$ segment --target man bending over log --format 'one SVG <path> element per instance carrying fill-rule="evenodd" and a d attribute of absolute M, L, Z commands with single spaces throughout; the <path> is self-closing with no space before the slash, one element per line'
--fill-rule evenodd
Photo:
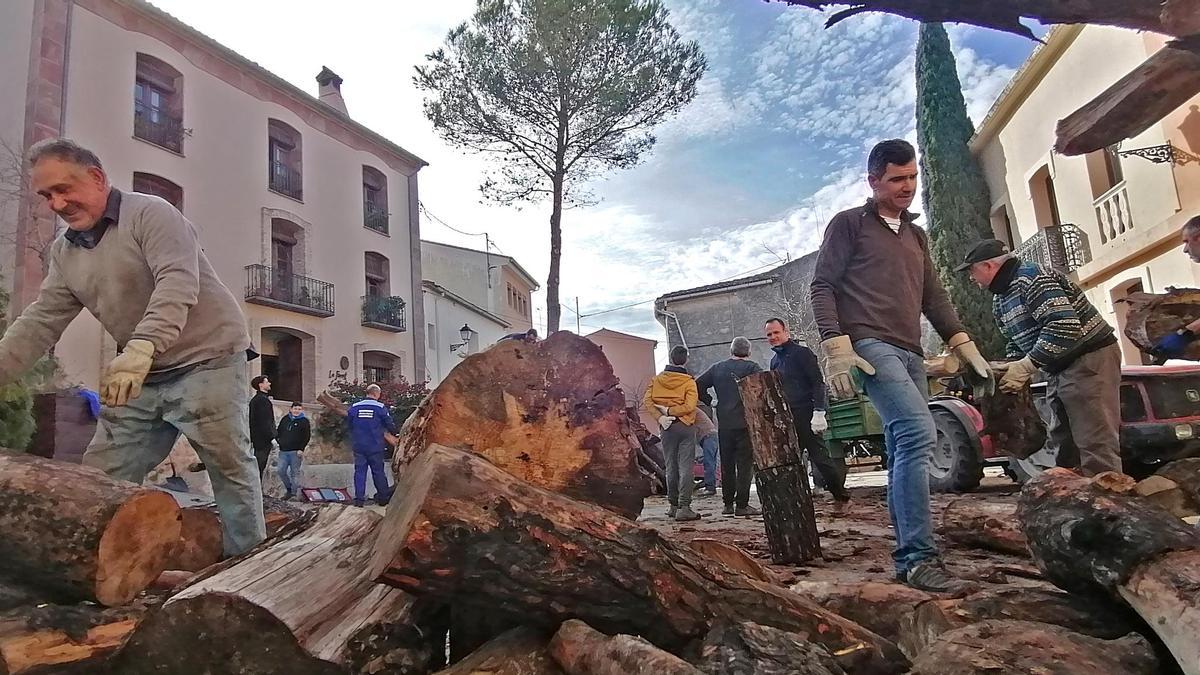
<path fill-rule="evenodd" d="M 1164 360 L 1172 358 L 1183 358 L 1188 348 L 1197 338 L 1200 333 L 1200 318 L 1160 339 L 1151 350 L 1151 354 Z M 1200 216 L 1195 216 L 1186 222 L 1181 231 L 1181 236 L 1184 246 L 1183 251 L 1194 263 L 1200 263 Z"/>
<path fill-rule="evenodd" d="M 827 379 L 835 399 L 853 398 L 856 394 L 851 372 L 862 372 L 866 391 L 884 423 L 889 459 L 887 500 L 898 543 L 892 554 L 897 578 L 923 591 L 960 593 L 970 590 L 972 585 L 951 575 L 942 565 L 933 538 L 929 499 L 928 466 L 936 440 L 934 422 L 927 404 L 928 388 L 921 344 L 920 318 L 923 313 L 963 363 L 968 364 L 967 372 L 986 388 L 992 377 L 987 363 L 963 328 L 933 267 L 924 230 L 914 224 L 916 216 L 908 211 L 916 193 L 918 169 L 914 147 L 901 139 L 879 142 L 869 154 L 867 179 L 874 196 L 865 205 L 844 211 L 832 218 L 820 249 L 811 288 L 813 310 L 827 361 Z"/>
<path fill-rule="evenodd" d="M 1040 369 L 1047 375 L 1046 401 L 1053 412 L 1046 428 L 1050 442 L 1058 448 L 1057 465 L 1068 468 L 1078 467 L 1085 476 L 1122 470 L 1119 445 L 1121 357 L 1116 335 L 1079 287 L 1062 274 L 1016 258 L 1002 241 L 991 239 L 976 243 L 955 271 L 968 271 L 975 284 L 993 292 L 993 313 L 1007 341 L 1006 356 L 1013 359 L 1005 368 L 998 387 L 1013 394 L 1025 388 Z"/>
<path fill-rule="evenodd" d="M 86 307 L 116 341 L 120 352 L 103 371 L 100 387 L 102 408 L 96 432 L 83 457 L 83 464 L 101 469 L 112 477 L 140 484 L 149 470 L 166 458 L 182 432 L 207 468 L 222 521 L 225 553 L 234 555 L 250 549 L 265 537 L 262 494 L 247 429 L 248 385 L 246 362 L 252 345 L 239 303 L 217 276 L 200 245 L 195 227 L 174 207 L 159 197 L 112 188 L 96 154 L 66 139 L 48 139 L 30 148 L 32 187 L 69 228 L 50 247 L 47 272 L 37 298 L 14 321 L 0 341 L 0 385 L 19 376 L 58 340 L 69 323 Z"/>

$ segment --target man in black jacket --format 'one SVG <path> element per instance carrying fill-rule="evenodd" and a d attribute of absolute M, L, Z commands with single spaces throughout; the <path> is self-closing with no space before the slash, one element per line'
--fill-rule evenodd
<path fill-rule="evenodd" d="M 711 406 L 713 400 L 708 390 L 715 389 L 717 400 L 716 407 L 719 451 L 721 462 L 721 481 L 725 515 L 751 516 L 760 514 L 759 510 L 748 505 L 753 469 L 753 457 L 738 382 L 742 378 L 762 370 L 760 366 L 750 359 L 751 345 L 746 337 L 736 337 L 730 345 L 731 358 L 713 365 L 696 380 L 698 397 L 701 402 Z"/>
<path fill-rule="evenodd" d="M 778 372 L 791 410 L 799 443 L 807 452 L 811 463 L 839 506 L 849 501 L 849 495 L 845 488 L 846 469 L 844 459 L 832 457 L 821 436 L 828 427 L 825 415 L 827 396 L 825 385 L 815 353 L 793 340 L 783 319 L 773 317 L 764 323 L 767 340 L 775 353 L 769 367 Z"/>
<path fill-rule="evenodd" d="M 285 488 L 286 493 L 283 499 L 292 499 L 300 487 L 299 480 L 304 451 L 311 438 L 311 426 L 300 402 L 293 402 L 287 415 L 280 420 L 277 430 L 277 442 L 280 448 L 278 474 Z"/>
<path fill-rule="evenodd" d="M 266 467 L 272 447 L 272 442 L 275 437 L 276 428 L 273 405 L 269 393 L 271 389 L 271 383 L 268 377 L 260 375 L 251 380 L 251 389 L 256 392 L 249 403 L 249 424 L 250 438 L 258 465 L 260 476 Z"/>

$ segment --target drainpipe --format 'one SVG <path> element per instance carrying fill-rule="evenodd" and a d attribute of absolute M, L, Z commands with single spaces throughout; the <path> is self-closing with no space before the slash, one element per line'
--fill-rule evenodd
<path fill-rule="evenodd" d="M 664 309 L 658 311 L 664 315 L 674 320 L 676 324 L 682 346 L 687 348 L 687 344 L 680 321 L 675 313 L 670 312 Z M 669 329 L 668 331 L 668 343 L 669 341 Z"/>

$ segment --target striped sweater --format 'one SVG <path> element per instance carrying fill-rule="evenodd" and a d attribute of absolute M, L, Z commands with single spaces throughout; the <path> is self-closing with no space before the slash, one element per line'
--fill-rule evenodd
<path fill-rule="evenodd" d="M 1019 358 L 1028 355 L 1035 364 L 1050 373 L 1060 372 L 1082 355 L 1116 342 L 1113 328 L 1107 324 L 1079 287 L 1059 272 L 1042 268 L 1034 264 L 1011 258 L 998 272 L 990 287 L 993 293 L 993 312 L 1007 341 L 1006 353 L 1008 358 Z"/>

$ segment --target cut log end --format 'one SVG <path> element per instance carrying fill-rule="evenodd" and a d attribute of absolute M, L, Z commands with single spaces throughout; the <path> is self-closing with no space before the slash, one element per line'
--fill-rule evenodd
<path fill-rule="evenodd" d="M 98 602 L 110 606 L 125 604 L 154 581 L 164 569 L 180 538 L 180 513 L 174 498 L 162 491 L 148 490 L 132 497 L 119 506 L 101 537 L 97 562 L 95 595 Z"/>

